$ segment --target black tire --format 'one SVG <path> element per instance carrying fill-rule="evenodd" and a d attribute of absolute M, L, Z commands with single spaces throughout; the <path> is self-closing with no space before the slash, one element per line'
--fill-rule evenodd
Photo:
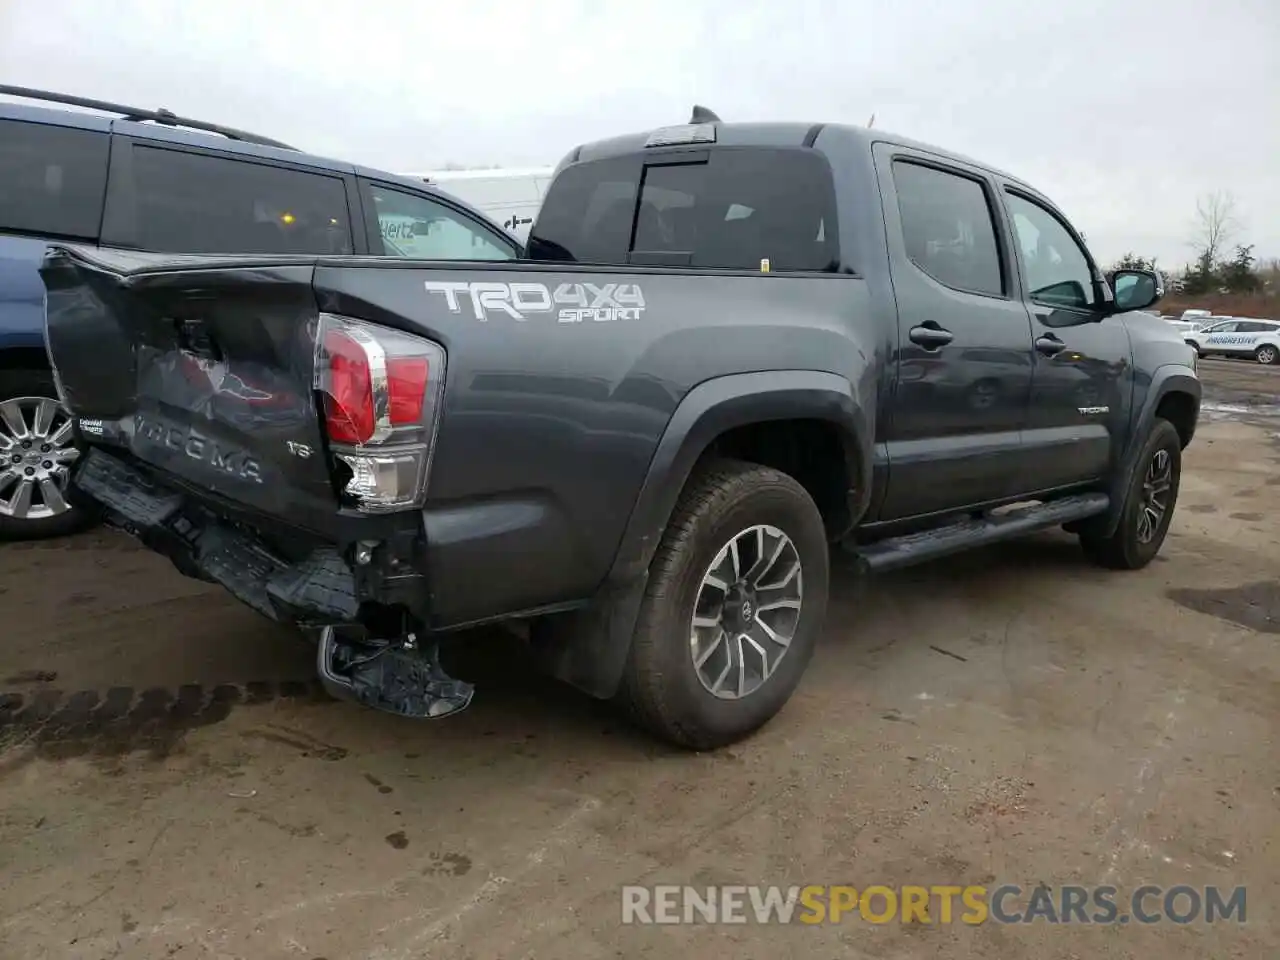
<path fill-rule="evenodd" d="M 1280 362 L 1280 349 L 1270 344 L 1263 344 L 1257 348 L 1254 355 L 1257 362 L 1264 365 L 1274 365 Z"/>
<path fill-rule="evenodd" d="M 1087 558 L 1108 569 L 1133 570 L 1143 568 L 1154 559 L 1164 540 L 1174 513 L 1179 488 L 1182 444 L 1176 428 L 1168 421 L 1157 417 L 1139 455 L 1136 470 L 1126 494 L 1119 524 L 1113 535 L 1104 538 L 1089 530 L 1080 533 L 1080 541 Z M 1170 479 L 1165 510 L 1158 523 L 1154 525 L 1153 536 L 1145 542 L 1139 536 L 1140 518 L 1144 503 L 1144 492 L 1148 471 L 1162 450 L 1169 458 Z"/>
<path fill-rule="evenodd" d="M 0 513 L 0 540 L 35 540 L 69 535 L 91 527 L 100 518 L 96 507 L 67 493 L 68 510 L 51 516 L 35 518 L 21 518 Z M 16 369 L 12 370 L 0 370 L 0 403 L 16 398 L 35 397 L 56 400 L 57 394 L 51 372 L 46 370 Z"/>
<path fill-rule="evenodd" d="M 1186 341 L 1188 345 L 1193 347 L 1196 352 L 1198 359 L 1204 359 L 1207 355 L 1201 348 L 1199 344 L 1193 341 Z"/>
<path fill-rule="evenodd" d="M 618 697 L 636 722 L 661 739 L 685 748 L 708 749 L 739 741 L 771 719 L 791 696 L 812 656 L 825 614 L 828 591 L 828 549 L 822 518 L 810 495 L 789 475 L 755 464 L 723 460 L 701 467 L 686 485 L 652 562 L 646 591 Z M 690 645 L 694 609 L 703 580 L 714 560 L 731 539 L 759 525 L 769 525 L 789 537 L 799 563 L 802 594 L 790 644 L 759 687 L 739 699 L 718 699 L 699 678 Z"/>

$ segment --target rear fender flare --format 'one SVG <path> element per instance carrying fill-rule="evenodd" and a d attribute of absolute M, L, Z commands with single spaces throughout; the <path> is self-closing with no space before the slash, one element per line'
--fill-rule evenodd
<path fill-rule="evenodd" d="M 842 433 L 855 501 L 849 505 L 855 521 L 864 512 L 870 493 L 871 459 L 869 441 L 874 429 L 849 380 L 834 374 L 808 371 L 774 371 L 727 376 L 707 381 L 690 391 L 677 407 L 657 447 L 621 541 L 609 579 L 623 583 L 648 567 L 684 486 L 700 458 L 718 436 L 734 428 L 767 421 L 809 419 L 832 422 Z"/>
<path fill-rule="evenodd" d="M 713 441 L 727 430 L 760 422 L 799 419 L 825 420 L 837 426 L 843 436 L 851 487 L 848 494 L 850 514 L 855 521 L 864 513 L 870 498 L 871 470 L 870 440 L 875 427 L 849 380 L 834 374 L 807 371 L 774 371 L 726 376 L 707 381 L 690 391 L 678 405 L 655 451 L 608 576 L 592 603 L 582 610 L 550 619 L 535 633 L 533 645 L 549 673 L 597 698 L 607 699 L 615 694 L 624 669 L 647 580 L 648 568 L 688 478 Z"/>

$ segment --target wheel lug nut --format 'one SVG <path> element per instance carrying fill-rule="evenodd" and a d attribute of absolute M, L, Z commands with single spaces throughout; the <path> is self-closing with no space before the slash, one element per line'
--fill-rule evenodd
<path fill-rule="evenodd" d="M 32 446 L 31 441 L 27 440 L 23 440 L 21 444 L 24 449 L 28 449 Z"/>
<path fill-rule="evenodd" d="M 30 476 L 34 475 L 35 471 L 33 467 L 29 467 L 25 468 L 25 475 Z"/>
<path fill-rule="evenodd" d="M 49 452 L 50 448 L 49 444 L 41 444 L 40 451 L 45 453 Z"/>
<path fill-rule="evenodd" d="M 47 470 L 53 468 L 53 463 L 47 460 L 42 463 L 43 468 Z"/>

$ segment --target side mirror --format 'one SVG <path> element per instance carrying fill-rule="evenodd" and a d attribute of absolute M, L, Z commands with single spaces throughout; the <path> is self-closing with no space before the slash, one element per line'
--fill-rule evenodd
<path fill-rule="evenodd" d="M 1165 292 L 1162 276 L 1155 271 L 1132 269 L 1116 270 L 1111 276 L 1110 282 L 1114 295 L 1114 312 L 1141 310 L 1151 306 L 1160 300 Z"/>

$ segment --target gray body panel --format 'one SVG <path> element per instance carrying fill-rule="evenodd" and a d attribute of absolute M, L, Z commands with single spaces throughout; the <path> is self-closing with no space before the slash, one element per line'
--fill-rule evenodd
<path fill-rule="evenodd" d="M 839 272 L 795 275 L 621 266 L 391 262 L 366 258 L 191 260 L 82 251 L 61 255 L 46 266 L 51 352 L 61 370 L 79 369 L 67 389 L 74 413 L 128 425 L 143 411 L 249 451 L 282 485 L 282 492 L 240 487 L 223 476 L 202 479 L 197 458 L 167 459 L 128 431 L 90 442 L 118 445 L 191 488 L 211 490 L 222 506 L 343 545 L 398 525 L 423 535 L 431 627 L 443 629 L 494 618 L 570 608 L 641 583 L 689 470 L 725 430 L 770 420 L 820 420 L 836 429 L 844 452 L 851 520 L 863 540 L 1033 494 L 1122 490 L 1145 427 L 1169 389 L 1200 397 L 1188 349 L 1175 334 L 1124 315 L 1051 315 L 1027 301 L 1001 192 L 1016 180 L 940 151 L 855 128 L 726 124 L 720 144 L 810 145 L 828 158 L 838 199 Z M 445 386 L 425 508 L 420 515 L 369 518 L 341 509 L 315 468 L 288 462 L 285 440 L 319 445 L 305 350 L 288 336 L 322 310 L 403 329 L 439 342 L 448 354 Z M 301 420 L 274 430 L 161 396 L 115 376 L 109 388 L 82 354 L 95 341 L 134 345 L 164 333 L 143 333 L 137 319 L 176 290 L 198 298 L 218 289 L 224 327 L 272 335 L 233 337 L 228 359 L 276 373 L 297 401 Z M 983 182 L 1003 252 L 1005 296 L 975 296 L 943 287 L 906 257 L 889 164 L 899 155 L 928 160 Z M 564 317 L 557 289 L 640 291 L 620 313 Z M 636 138 L 621 138 L 577 150 L 566 164 L 637 150 Z M 909 331 L 930 320 L 955 334 L 940 350 L 912 343 Z M 1053 358 L 1036 353 L 1036 339 L 1049 330 L 1067 345 Z M 630 642 L 626 615 L 608 623 L 617 644 Z M 589 676 L 581 684 L 607 694 L 609 680 Z M 86 304 L 87 289 L 102 290 L 98 304 Z"/>

